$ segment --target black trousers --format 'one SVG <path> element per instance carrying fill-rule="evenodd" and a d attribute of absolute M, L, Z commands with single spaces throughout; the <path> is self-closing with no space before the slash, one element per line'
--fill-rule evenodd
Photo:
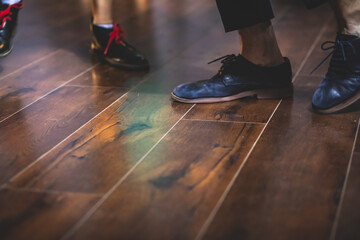
<path fill-rule="evenodd" d="M 220 13 L 225 30 L 227 32 L 247 27 L 272 19 L 274 15 L 271 5 L 270 0 L 216 0 L 217 5 Z M 329 1 L 330 0 L 302 0 L 308 8 L 313 8 L 318 6 Z"/>

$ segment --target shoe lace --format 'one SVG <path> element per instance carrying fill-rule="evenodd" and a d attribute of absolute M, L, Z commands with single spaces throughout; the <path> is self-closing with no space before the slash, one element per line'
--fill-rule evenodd
<path fill-rule="evenodd" d="M 331 56 L 336 52 L 336 50 L 340 48 L 342 53 L 343 61 L 347 61 L 347 57 L 345 51 L 345 46 L 349 46 L 351 48 L 354 55 L 356 54 L 356 49 L 352 43 L 350 42 L 352 41 L 343 41 L 337 40 L 335 41 L 326 41 L 322 43 L 321 48 L 324 52 L 325 51 L 332 49 L 334 50 L 330 52 L 310 73 L 310 75 L 314 72 Z M 325 46 L 329 44 L 333 44 L 332 45 L 327 47 Z"/>
<path fill-rule="evenodd" d="M 116 45 L 117 44 L 121 44 L 125 37 L 125 32 L 121 25 L 119 24 L 114 24 L 113 26 L 113 30 L 109 35 L 110 37 L 106 48 L 104 52 L 105 56 L 106 55 L 112 42 L 115 40 Z"/>
<path fill-rule="evenodd" d="M 12 20 L 11 16 L 12 14 L 11 9 L 13 8 L 22 9 L 23 7 L 23 3 L 20 2 L 20 3 L 13 4 L 11 5 L 6 9 L 2 11 L 0 11 L 0 20 L 1 26 L 0 24 L 0 29 L 4 27 L 6 23 L 6 21 L 10 21 Z"/>
<path fill-rule="evenodd" d="M 218 72 L 219 75 L 221 75 L 225 67 L 226 66 L 230 64 L 228 63 L 231 63 L 237 60 L 237 56 L 234 54 L 229 54 L 231 55 L 226 55 L 218 58 L 209 62 L 208 64 L 211 64 L 218 61 L 223 60 L 221 61 L 222 65 L 219 71 Z"/>

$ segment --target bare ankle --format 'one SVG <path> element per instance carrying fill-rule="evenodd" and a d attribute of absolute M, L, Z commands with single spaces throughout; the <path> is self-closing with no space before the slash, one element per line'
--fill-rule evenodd
<path fill-rule="evenodd" d="M 241 54 L 247 59 L 255 64 L 263 66 L 274 66 L 279 65 L 285 61 L 278 46 L 274 31 L 270 21 L 262 23 L 258 24 L 251 27 L 239 30 L 240 37 L 241 43 Z"/>
<path fill-rule="evenodd" d="M 339 31 L 340 33 L 350 35 L 354 35 L 358 37 L 360 37 L 360 1 L 348 0 L 332 0 L 331 3 L 338 23 Z"/>

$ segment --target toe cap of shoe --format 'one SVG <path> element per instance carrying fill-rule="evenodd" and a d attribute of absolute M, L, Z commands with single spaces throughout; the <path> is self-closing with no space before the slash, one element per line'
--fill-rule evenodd
<path fill-rule="evenodd" d="M 182 84 L 173 89 L 173 94 L 176 96 L 180 98 L 190 99 L 193 98 L 193 94 L 191 90 L 189 89 L 191 88 L 190 84 Z"/>

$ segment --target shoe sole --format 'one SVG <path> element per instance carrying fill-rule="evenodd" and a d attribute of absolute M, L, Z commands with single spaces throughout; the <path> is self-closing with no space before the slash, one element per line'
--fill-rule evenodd
<path fill-rule="evenodd" d="M 125 64 L 119 64 L 118 62 L 114 61 L 111 60 L 111 59 L 104 56 L 100 53 L 93 49 L 90 49 L 90 53 L 94 55 L 99 59 L 108 63 L 113 66 L 123 70 L 134 71 L 144 71 L 149 70 L 150 66 L 148 65 L 138 65 L 140 66 Z"/>
<path fill-rule="evenodd" d="M 326 109 L 322 109 L 316 108 L 313 104 L 312 106 L 314 110 L 316 113 L 325 114 L 329 114 L 338 112 L 342 110 L 343 110 L 359 100 L 360 98 L 360 91 L 358 91 L 354 96 L 343 102 L 333 107 Z"/>
<path fill-rule="evenodd" d="M 1 54 L 0 53 L 0 58 L 4 58 L 8 56 L 12 51 L 13 48 L 11 47 L 8 51 Z"/>
<path fill-rule="evenodd" d="M 247 97 L 254 96 L 258 99 L 272 99 L 291 98 L 293 95 L 293 87 L 288 87 L 290 88 L 276 89 L 269 89 L 255 90 L 243 92 L 230 96 L 225 97 L 213 98 L 207 98 L 189 99 L 181 98 L 177 96 L 172 92 L 171 95 L 172 99 L 179 102 L 186 103 L 209 103 L 226 102 L 235 100 Z"/>

